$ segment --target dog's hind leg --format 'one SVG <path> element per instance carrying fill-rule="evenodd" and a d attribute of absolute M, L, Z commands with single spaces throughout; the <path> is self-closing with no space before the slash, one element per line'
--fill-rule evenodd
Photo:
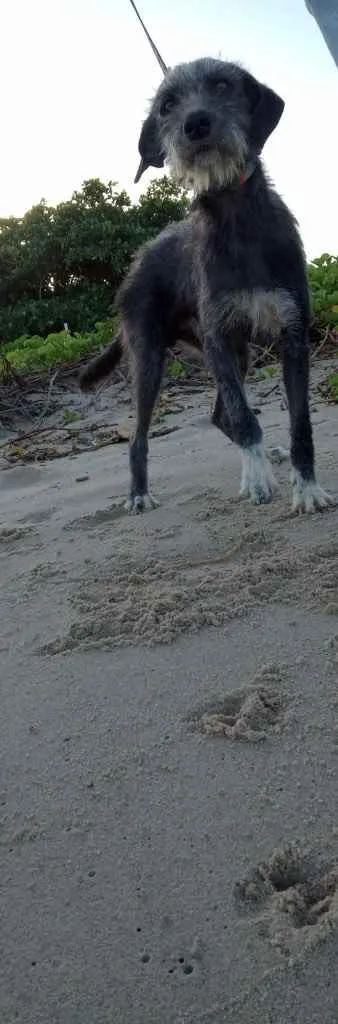
<path fill-rule="evenodd" d="M 249 496 L 254 503 L 264 503 L 270 500 L 276 487 L 271 466 L 264 452 L 262 429 L 255 414 L 250 408 L 247 402 L 237 361 L 233 354 L 236 350 L 235 337 L 228 343 L 225 337 L 206 334 L 204 344 L 206 358 L 217 382 L 218 390 L 212 421 L 219 429 L 241 448 L 243 464 L 242 482 L 240 492 L 241 496 Z"/>
<path fill-rule="evenodd" d="M 136 420 L 134 434 L 130 444 L 129 455 L 130 462 L 131 482 L 130 496 L 125 506 L 128 511 L 141 512 L 148 508 L 154 508 L 159 504 L 148 491 L 148 474 L 147 470 L 148 456 L 148 434 L 154 407 L 160 388 L 163 370 L 165 351 L 164 347 L 152 345 L 147 341 L 137 339 L 137 344 L 131 345 L 134 365 L 134 378 L 136 409 Z"/>
<path fill-rule="evenodd" d="M 304 332 L 301 336 L 298 330 L 289 329 L 284 335 L 282 353 L 284 382 L 287 396 L 290 419 L 291 446 L 292 482 L 292 506 L 294 511 L 305 512 L 311 512 L 325 508 L 332 503 L 332 499 L 317 483 L 315 478 L 314 455 L 314 449 L 309 407 L 309 356 L 308 339 Z"/>

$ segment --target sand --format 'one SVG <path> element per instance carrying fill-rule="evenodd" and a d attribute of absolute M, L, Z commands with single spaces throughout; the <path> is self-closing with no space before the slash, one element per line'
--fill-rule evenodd
<path fill-rule="evenodd" d="M 42 436 L 19 441 L 12 463 L 2 447 L 0 550 L 1 569 L 0 876 L 1 899 L 0 1024 L 313 1024 L 336 1024 L 338 1001 L 338 688 L 338 507 L 308 518 L 290 515 L 289 464 L 275 465 L 279 491 L 271 505 L 257 508 L 238 498 L 240 463 L 236 450 L 208 423 L 213 391 L 169 393 L 150 444 L 150 484 L 161 505 L 143 516 L 126 516 L 122 505 L 128 486 L 127 438 L 130 410 L 124 386 L 110 386 L 93 399 L 67 396 L 81 416 L 71 443 L 56 415 L 44 448 Z M 316 383 L 327 373 L 325 365 L 316 368 L 312 397 L 318 476 L 321 485 L 338 494 L 338 410 L 323 403 Z M 253 401 L 260 406 L 267 446 L 288 445 L 288 421 L 277 378 L 250 388 Z"/>

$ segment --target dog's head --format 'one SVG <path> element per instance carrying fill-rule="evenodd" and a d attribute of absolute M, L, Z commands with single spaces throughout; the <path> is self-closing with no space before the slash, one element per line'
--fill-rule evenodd
<path fill-rule="evenodd" d="M 278 124 L 284 108 L 283 100 L 269 88 L 261 84 L 250 74 L 235 64 L 208 58 L 176 66 L 168 71 L 154 98 L 149 115 L 143 125 L 139 142 L 141 161 L 136 182 L 148 167 L 162 167 L 166 161 L 173 177 L 181 184 L 198 192 L 229 185 L 244 172 L 246 164 L 259 156 L 267 139 Z"/>

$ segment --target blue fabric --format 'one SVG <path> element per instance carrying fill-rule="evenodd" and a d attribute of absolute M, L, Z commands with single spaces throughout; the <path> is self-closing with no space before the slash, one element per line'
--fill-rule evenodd
<path fill-rule="evenodd" d="M 337 66 L 338 66 L 338 0 L 304 0 L 309 11 L 315 19 L 330 52 Z"/>

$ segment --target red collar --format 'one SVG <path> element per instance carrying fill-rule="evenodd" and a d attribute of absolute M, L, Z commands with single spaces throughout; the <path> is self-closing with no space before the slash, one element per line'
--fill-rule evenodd
<path fill-rule="evenodd" d="M 245 171 L 241 172 L 239 176 L 239 183 L 240 187 L 242 187 L 250 177 L 251 177 L 255 170 L 257 165 L 252 161 L 253 162 L 249 162 L 247 166 Z"/>

